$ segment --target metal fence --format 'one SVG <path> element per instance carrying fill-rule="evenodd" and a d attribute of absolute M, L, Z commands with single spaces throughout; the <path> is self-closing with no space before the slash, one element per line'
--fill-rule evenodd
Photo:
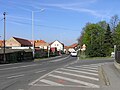
<path fill-rule="evenodd" d="M 116 62 L 120 64 L 120 51 L 116 51 L 115 54 L 115 58 Z"/>

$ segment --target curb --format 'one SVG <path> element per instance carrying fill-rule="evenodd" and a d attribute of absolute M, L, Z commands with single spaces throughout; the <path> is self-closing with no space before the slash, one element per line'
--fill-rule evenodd
<path fill-rule="evenodd" d="M 110 82 L 108 78 L 106 73 L 105 72 L 103 68 L 103 66 L 102 64 L 99 68 L 101 77 L 105 85 L 109 86 L 110 84 Z"/>
<path fill-rule="evenodd" d="M 120 70 L 120 64 L 118 63 L 114 60 L 114 65 L 116 68 Z"/>
<path fill-rule="evenodd" d="M 52 59 L 56 59 L 61 57 L 63 56 L 56 56 L 54 57 L 47 58 L 41 59 L 34 59 L 34 61 L 32 62 L 42 61 L 46 60 L 45 61 Z"/>

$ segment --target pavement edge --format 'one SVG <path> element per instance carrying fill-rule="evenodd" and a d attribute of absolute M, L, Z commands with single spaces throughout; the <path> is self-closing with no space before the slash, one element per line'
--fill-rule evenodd
<path fill-rule="evenodd" d="M 102 66 L 99 66 L 99 73 L 102 80 L 100 81 L 104 83 L 104 85 L 109 86 L 110 85 L 110 81 L 109 80 L 106 73 L 103 68 L 104 65 L 100 65 Z"/>

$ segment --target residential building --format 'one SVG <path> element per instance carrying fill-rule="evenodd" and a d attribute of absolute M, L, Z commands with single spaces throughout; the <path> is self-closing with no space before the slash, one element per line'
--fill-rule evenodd
<path fill-rule="evenodd" d="M 3 41 L 1 39 L 0 41 L 0 47 L 4 46 L 3 45 Z"/>
<path fill-rule="evenodd" d="M 65 46 L 64 48 L 64 52 L 67 54 L 69 54 L 68 50 L 69 48 L 69 46 Z"/>
<path fill-rule="evenodd" d="M 32 46 L 31 42 L 29 40 L 15 37 L 12 37 L 6 41 L 6 47 L 10 47 L 18 49 L 21 47 L 27 47 L 28 48 Z"/>
<path fill-rule="evenodd" d="M 68 51 L 71 52 L 76 51 L 78 45 L 79 44 L 75 43 L 71 45 L 70 44 Z"/>
<path fill-rule="evenodd" d="M 48 49 L 49 45 L 48 43 L 43 40 L 36 40 L 35 43 L 35 48 L 46 49 Z"/>
<path fill-rule="evenodd" d="M 57 48 L 57 51 L 64 51 L 64 44 L 57 40 L 56 40 L 50 44 L 50 47 L 53 48 Z"/>

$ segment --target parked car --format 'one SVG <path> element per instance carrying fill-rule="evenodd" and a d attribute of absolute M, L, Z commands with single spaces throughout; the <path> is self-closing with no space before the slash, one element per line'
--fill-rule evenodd
<path fill-rule="evenodd" d="M 77 53 L 78 52 L 74 51 L 72 53 L 71 51 L 71 56 L 76 57 L 77 57 Z"/>

